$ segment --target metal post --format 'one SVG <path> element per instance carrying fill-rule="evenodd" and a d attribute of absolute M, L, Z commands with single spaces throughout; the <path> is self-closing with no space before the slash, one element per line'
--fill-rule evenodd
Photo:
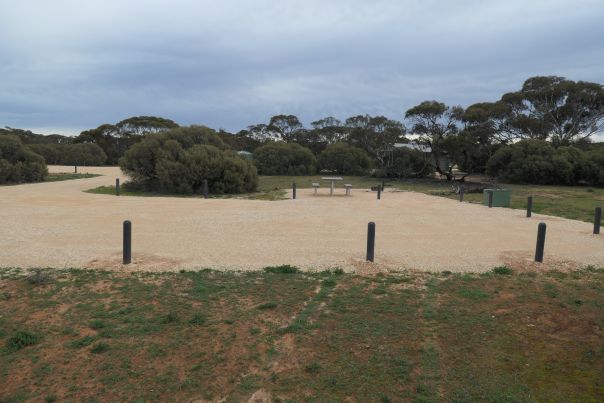
<path fill-rule="evenodd" d="M 294 201 L 296 198 L 296 185 L 295 181 L 292 185 L 293 197 Z"/>
<path fill-rule="evenodd" d="M 120 182 L 119 178 L 116 178 L 116 183 L 115 187 L 116 191 L 116 196 L 120 196 Z"/>
<path fill-rule="evenodd" d="M 378 185 L 377 195 L 377 199 L 380 200 L 381 198 L 381 192 L 382 188 L 379 186 Z"/>
<path fill-rule="evenodd" d="M 74 173 L 78 174 L 76 173 L 78 173 L 77 170 L 77 166 L 78 165 L 74 166 Z"/>
<path fill-rule="evenodd" d="M 383 191 L 385 187 L 385 179 L 382 179 L 382 183 L 381 188 Z"/>
<path fill-rule="evenodd" d="M 459 201 L 462 202 L 463 202 L 464 198 L 464 188 L 462 185 L 460 188 L 459 197 Z"/>
<path fill-rule="evenodd" d="M 123 222 L 123 264 L 130 264 L 131 262 L 131 221 L 127 220 Z"/>
<path fill-rule="evenodd" d="M 600 232 L 601 219 L 602 209 L 601 207 L 596 207 L 595 211 L 594 226 L 593 233 L 595 234 L 599 234 Z"/>
<path fill-rule="evenodd" d="M 493 207 L 493 193 L 494 192 L 490 191 L 488 193 L 488 207 L 491 208 Z"/>
<path fill-rule="evenodd" d="M 203 195 L 206 200 L 208 197 L 208 191 L 209 193 L 208 186 L 208 180 L 206 179 L 204 179 L 203 184 Z"/>
<path fill-rule="evenodd" d="M 526 217 L 529 218 L 532 216 L 533 198 L 533 196 L 528 196 L 527 207 Z"/>
<path fill-rule="evenodd" d="M 367 246 L 366 261 L 373 262 L 374 260 L 375 238 L 375 223 L 373 222 L 369 222 L 368 225 Z"/>
<path fill-rule="evenodd" d="M 535 262 L 543 262 L 544 251 L 546 232 L 546 224 L 542 222 L 543 223 L 539 223 L 538 228 L 537 242 L 536 247 L 535 258 Z"/>

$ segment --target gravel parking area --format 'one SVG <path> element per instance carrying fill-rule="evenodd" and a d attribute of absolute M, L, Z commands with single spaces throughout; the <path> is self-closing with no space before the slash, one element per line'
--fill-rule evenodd
<path fill-rule="evenodd" d="M 269 265 L 290 264 L 309 269 L 341 267 L 348 271 L 396 270 L 411 269 L 421 270 L 482 271 L 504 264 L 517 267 L 532 267 L 538 222 L 544 221 L 548 225 L 544 267 L 570 268 L 588 264 L 604 266 L 604 235 L 594 237 L 591 224 L 561 218 L 537 215 L 527 220 L 523 211 L 482 206 L 411 192 L 386 191 L 378 202 L 375 193 L 354 188 L 351 197 L 343 197 L 344 189 L 338 188 L 339 197 L 327 197 L 328 189 L 321 189 L 325 195 L 314 197 L 312 189 L 298 189 L 298 200 L 266 201 L 257 200 L 148 197 L 120 197 L 83 193 L 84 190 L 114 183 L 116 177 L 124 178 L 117 167 L 80 167 L 79 172 L 100 173 L 100 177 L 45 183 L 0 187 L 0 267 L 83 267 L 125 270 L 177 270 L 183 268 L 258 269 Z M 121 265 L 122 222 L 127 219 L 133 222 L 133 264 L 126 268 Z M 368 221 L 376 222 L 376 260 L 372 266 L 364 262 Z M 73 167 L 49 167 L 52 172 L 73 172 Z"/>

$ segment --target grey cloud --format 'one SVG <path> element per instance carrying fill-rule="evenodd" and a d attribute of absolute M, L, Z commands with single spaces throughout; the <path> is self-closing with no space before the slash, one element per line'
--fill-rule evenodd
<path fill-rule="evenodd" d="M 393 1 L 192 1 L 32 1 L 0 3 L 0 126 L 65 130 L 72 133 L 139 114 L 153 114 L 171 118 L 183 124 L 200 123 L 236 131 L 252 123 L 266 122 L 273 113 L 294 113 L 307 122 L 332 114 L 341 118 L 361 113 L 382 114 L 401 120 L 404 110 L 428 98 L 461 105 L 497 99 L 502 93 L 517 89 L 526 78 L 539 74 L 553 74 L 604 83 L 604 51 L 602 47 L 604 7 L 599 1 Z"/>

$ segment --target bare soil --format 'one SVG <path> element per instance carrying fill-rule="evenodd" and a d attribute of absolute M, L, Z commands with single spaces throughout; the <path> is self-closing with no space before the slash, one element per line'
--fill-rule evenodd
<path fill-rule="evenodd" d="M 486 207 L 413 192 L 386 191 L 378 202 L 375 192 L 354 188 L 351 197 L 328 197 L 328 189 L 321 189 L 322 195 L 315 197 L 312 189 L 299 189 L 297 200 L 266 201 L 260 200 L 151 197 L 121 197 L 84 193 L 86 189 L 115 184 L 115 178 L 126 179 L 116 167 L 79 167 L 78 172 L 103 174 L 99 177 L 57 182 L 0 187 L 0 267 L 81 267 L 144 271 L 159 271 L 209 267 L 220 269 L 254 270 L 270 265 L 291 264 L 307 269 L 318 269 L 340 267 L 350 272 L 385 271 L 408 269 L 431 271 L 486 271 L 497 265 L 520 267 L 532 266 L 538 222 L 548 224 L 544 264 L 536 267 L 567 268 L 590 264 L 604 266 L 604 236 L 593 236 L 591 224 L 572 220 L 535 214 L 528 220 L 520 210 Z M 133 264 L 127 268 L 121 265 L 122 221 L 131 219 L 133 227 Z M 376 238 L 375 265 L 364 263 L 368 221 L 376 222 Z M 73 167 L 51 166 L 50 172 L 73 172 Z M 344 189 L 336 188 L 337 194 L 344 194 Z"/>

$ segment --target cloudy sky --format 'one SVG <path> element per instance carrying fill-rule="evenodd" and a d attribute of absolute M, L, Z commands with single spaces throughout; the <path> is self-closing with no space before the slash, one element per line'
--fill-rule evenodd
<path fill-rule="evenodd" d="M 197 123 L 235 131 L 280 113 L 295 114 L 305 123 L 330 115 L 343 119 L 354 114 L 382 114 L 401 121 L 405 110 L 428 98 L 465 106 L 475 102 L 497 100 L 502 93 L 518 89 L 526 78 L 536 75 L 559 75 L 574 79 L 604 83 L 604 2 L 600 0 L 440 0 L 371 0 L 85 0 L 0 0 L 0 125 L 30 129 L 38 132 L 71 134 L 136 115 L 155 115 L 170 118 L 181 124 Z"/>

